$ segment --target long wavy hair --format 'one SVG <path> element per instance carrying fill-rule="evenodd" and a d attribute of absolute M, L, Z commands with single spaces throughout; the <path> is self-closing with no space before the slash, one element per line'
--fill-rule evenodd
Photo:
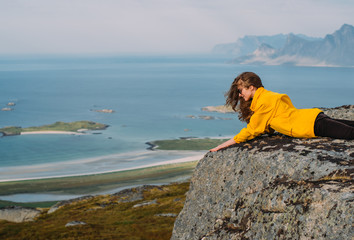
<path fill-rule="evenodd" d="M 257 88 L 263 87 L 262 81 L 258 75 L 252 72 L 244 72 L 242 73 L 236 77 L 227 93 L 225 93 L 226 103 L 227 106 L 231 106 L 232 108 L 235 112 L 239 112 L 239 116 L 238 116 L 240 120 L 249 123 L 250 119 L 253 114 L 253 110 L 252 112 L 250 108 L 252 102 L 252 98 L 248 101 L 243 100 L 245 99 L 239 97 L 239 87 L 242 87 L 247 89 L 251 86 L 253 86 Z M 238 102 L 240 102 L 239 111 L 236 109 Z"/>

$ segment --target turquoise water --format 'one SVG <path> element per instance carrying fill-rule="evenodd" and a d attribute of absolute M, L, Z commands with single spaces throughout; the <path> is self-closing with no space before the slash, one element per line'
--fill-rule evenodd
<path fill-rule="evenodd" d="M 77 160 L 75 167 L 69 171 L 72 175 L 131 168 L 186 156 L 168 153 L 164 156 L 147 153 L 145 142 L 161 139 L 173 139 L 181 137 L 213 137 L 234 135 L 245 125 L 239 122 L 236 115 L 201 112 L 202 107 L 212 105 L 220 105 L 224 103 L 223 93 L 228 89 L 235 76 L 244 71 L 254 71 L 260 75 L 266 88 L 274 91 L 288 94 L 296 107 L 302 108 L 317 107 L 333 107 L 353 103 L 354 81 L 354 68 L 326 68 L 275 66 L 256 66 L 234 65 L 225 63 L 225 59 L 208 56 L 112 56 L 106 57 L 25 57 L 0 58 L 0 108 L 6 107 L 7 102 L 15 102 L 14 111 L 0 111 L 0 127 L 12 125 L 26 127 L 53 123 L 57 121 L 68 122 L 82 120 L 87 120 L 110 124 L 109 128 L 96 134 L 78 135 L 31 135 L 0 138 L 0 180 L 24 178 L 49 177 L 65 175 L 65 169 L 58 171 L 53 167 L 62 162 L 69 163 Z M 213 120 L 191 119 L 188 115 L 207 115 L 232 118 L 232 120 Z M 114 109 L 115 113 L 110 114 L 95 112 L 90 110 L 103 108 Z M 95 159 L 95 164 L 89 165 L 85 164 L 91 159 Z M 35 171 L 37 165 L 47 170 Z M 139 161 L 135 161 L 135 156 L 140 156 Z"/>

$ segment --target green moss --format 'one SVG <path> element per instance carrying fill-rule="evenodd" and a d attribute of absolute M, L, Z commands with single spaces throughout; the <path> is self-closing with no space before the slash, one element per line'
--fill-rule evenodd
<path fill-rule="evenodd" d="M 186 139 L 166 140 L 159 140 L 151 142 L 150 144 L 158 146 L 156 148 L 156 149 L 163 150 L 208 150 L 217 146 L 226 141 L 225 139 L 212 139 L 206 138 L 204 139 Z"/>

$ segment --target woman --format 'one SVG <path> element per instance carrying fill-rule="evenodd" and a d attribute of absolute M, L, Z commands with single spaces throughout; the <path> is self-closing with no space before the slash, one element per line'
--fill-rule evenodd
<path fill-rule="evenodd" d="M 226 94 L 226 105 L 230 105 L 235 112 L 236 106 L 240 100 L 240 112 L 239 116 L 240 120 L 247 122 L 247 127 L 242 129 L 235 137 L 212 149 L 210 151 L 214 152 L 226 147 L 252 139 L 263 133 L 270 133 L 276 131 L 289 136 L 303 138 L 312 138 L 317 136 L 328 137 L 343 139 L 354 139 L 354 121 L 332 119 L 325 115 L 321 110 L 316 108 L 310 109 L 296 109 L 293 105 L 289 97 L 285 94 L 281 94 L 269 91 L 264 88 L 258 75 L 251 72 L 244 72 L 237 77 L 232 84 L 229 90 Z"/>

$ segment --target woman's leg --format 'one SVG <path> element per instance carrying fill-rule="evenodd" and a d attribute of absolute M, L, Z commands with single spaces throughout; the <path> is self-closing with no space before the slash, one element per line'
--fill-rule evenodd
<path fill-rule="evenodd" d="M 328 137 L 339 139 L 347 139 L 349 140 L 354 139 L 354 121 L 345 120 L 333 119 L 329 117 L 322 113 L 317 116 L 315 123 L 315 135 L 317 136 Z"/>
<path fill-rule="evenodd" d="M 341 119 L 332 119 L 339 122 L 341 122 L 352 127 L 354 127 L 354 121 L 347 120 Z"/>

